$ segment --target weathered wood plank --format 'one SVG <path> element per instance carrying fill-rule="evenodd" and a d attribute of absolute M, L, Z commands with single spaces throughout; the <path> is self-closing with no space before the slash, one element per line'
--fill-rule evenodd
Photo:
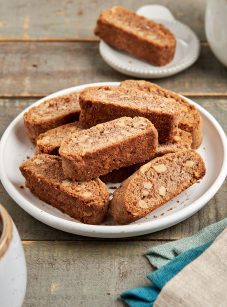
<path fill-rule="evenodd" d="M 142 254 L 155 243 L 147 242 L 127 242 L 127 246 L 124 242 L 25 242 L 24 246 L 26 256 L 28 271 L 28 284 L 24 307 L 43 307 L 41 306 L 55 307 L 82 306 L 80 307 L 97 306 L 123 306 L 118 298 L 120 293 L 129 288 L 147 285 L 146 275 L 153 269 Z"/>
<path fill-rule="evenodd" d="M 52 92 L 65 88 L 86 83 L 105 81 L 120 81 L 129 78 L 129 77 L 117 72 L 111 68 L 104 62 L 99 54 L 97 43 L 0 43 L 0 96 L 4 97 L 21 96 L 25 97 L 44 96 Z M 179 92 L 190 95 L 199 93 L 216 94 L 227 94 L 227 69 L 218 62 L 210 51 L 209 47 L 206 44 L 202 46 L 201 55 L 197 63 L 188 69 L 172 77 L 155 80 L 158 84 Z"/>
<path fill-rule="evenodd" d="M 155 240 L 166 239 L 164 240 L 178 239 L 182 237 L 190 235 L 202 228 L 227 216 L 227 208 L 226 204 L 227 198 L 227 183 L 226 181 L 220 190 L 210 202 L 199 212 L 187 220 L 175 226 L 157 233 L 141 237 L 135 239 L 144 240 Z M 84 240 L 84 238 L 55 230 L 37 221 L 31 217 L 25 212 L 10 198 L 1 185 L 0 186 L 0 200 L 6 207 L 8 209 L 16 224 L 23 240 Z M 14 117 L 32 101 L 29 100 L 0 100 L 0 136 L 7 126 Z M 210 112 L 213 114 L 227 132 L 227 99 L 213 98 L 199 98 L 195 99 Z"/>
<path fill-rule="evenodd" d="M 93 0 L 89 1 L 75 0 L 51 1 L 41 0 L 39 1 L 15 0 L 9 1 L 2 1 L 0 13 L 0 39 L 8 39 L 51 38 L 94 38 L 93 31 L 97 18 L 101 10 L 119 4 L 119 1 L 113 0 L 106 1 L 102 0 Z M 179 0 L 175 1 L 167 0 L 150 0 L 149 4 L 159 4 L 166 5 L 172 12 L 176 18 L 188 25 L 195 31 L 201 40 L 205 40 L 204 27 L 203 23 L 204 19 L 205 4 L 206 0 L 201 0 L 183 1 Z M 138 0 L 122 0 L 120 4 L 134 10 L 141 6 L 149 3 L 145 0 L 137 1 Z"/>

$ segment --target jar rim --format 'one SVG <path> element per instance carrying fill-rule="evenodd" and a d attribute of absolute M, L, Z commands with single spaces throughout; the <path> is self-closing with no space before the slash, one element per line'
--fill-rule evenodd
<path fill-rule="evenodd" d="M 2 229 L 0 235 L 0 258 L 4 255 L 8 248 L 12 238 L 12 233 L 13 225 L 12 220 L 10 216 L 4 207 L 0 204 L 0 221 L 2 225 Z"/>

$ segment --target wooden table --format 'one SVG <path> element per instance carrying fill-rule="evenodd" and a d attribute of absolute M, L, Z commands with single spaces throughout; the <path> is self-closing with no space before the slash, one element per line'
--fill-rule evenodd
<path fill-rule="evenodd" d="M 117 298 L 121 291 L 129 288 L 147 284 L 145 276 L 152 269 L 142 254 L 149 247 L 165 242 L 191 235 L 200 229 L 227 216 L 227 186 L 226 181 L 213 199 L 199 212 L 187 220 L 169 229 L 152 234 L 135 238 L 116 240 L 107 240 L 87 238 L 68 234 L 51 228 L 37 221 L 21 209 L 0 186 L 0 201 L 8 210 L 17 225 L 25 249 L 28 271 L 28 285 L 24 306 L 62 306 L 122 306 Z M 113 70 L 104 63 L 98 52 L 98 42 L 93 33 L 95 21 L 101 9 L 117 4 L 119 1 L 92 0 L 88 1 L 76 0 L 32 0 L 1 1 L 0 12 L 0 135 L 15 116 L 31 103 L 39 98 L 58 90 L 80 84 L 101 81 L 120 81 L 128 78 Z M 149 3 L 158 3 L 166 5 L 178 19 L 187 24 L 196 32 L 201 42 L 201 54 L 197 62 L 189 69 L 175 76 L 154 81 L 161 85 L 191 97 L 213 114 L 227 132 L 227 70 L 215 59 L 206 41 L 204 30 L 204 22 L 205 0 L 180 1 L 160 0 L 134 0 L 128 1 L 124 0 L 120 3 L 135 10 L 141 5 Z"/>

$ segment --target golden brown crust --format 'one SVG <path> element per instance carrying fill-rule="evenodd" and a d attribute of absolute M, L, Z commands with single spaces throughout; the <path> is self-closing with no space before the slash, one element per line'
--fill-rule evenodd
<path fill-rule="evenodd" d="M 129 178 L 123 182 L 122 186 L 115 191 L 111 202 L 110 211 L 116 223 L 123 224 L 130 223 L 143 217 L 164 204 L 192 185 L 204 176 L 206 172 L 204 162 L 200 155 L 193 150 L 186 150 L 168 154 L 154 159 L 143 166 Z"/>
<path fill-rule="evenodd" d="M 198 116 L 200 119 L 198 126 L 193 127 L 190 132 L 192 136 L 192 147 L 193 149 L 197 149 L 201 144 L 203 139 L 202 128 L 202 119 L 199 113 Z M 191 129 L 186 128 L 185 131 L 189 131 Z M 182 127 L 182 123 L 181 125 L 178 125 Z"/>
<path fill-rule="evenodd" d="M 106 215 L 108 208 L 109 193 L 104 183 L 99 179 L 81 183 L 68 181 L 62 172 L 62 162 L 60 157 L 43 154 L 35 156 L 31 159 L 24 162 L 20 167 L 22 173 L 26 180 L 26 185 L 34 195 L 35 195 L 40 199 L 74 218 L 79 220 L 84 223 L 91 224 L 99 224 L 102 222 Z"/>
<path fill-rule="evenodd" d="M 123 116 L 127 116 L 131 117 L 140 116 L 144 117 L 150 120 L 158 131 L 159 137 L 159 142 L 162 143 L 172 141 L 177 131 L 179 110 L 179 104 L 172 99 L 150 94 L 140 90 L 130 88 L 104 86 L 98 87 L 88 88 L 81 92 L 79 101 L 81 106 L 80 123 L 83 128 L 88 128 L 100 123 L 106 122 Z"/>
<path fill-rule="evenodd" d="M 61 143 L 65 138 L 69 138 L 70 137 L 76 133 L 82 130 L 80 127 L 78 120 L 77 122 L 66 124 L 50 130 L 46 131 L 46 132 L 39 135 L 36 142 L 36 153 L 39 154 L 43 153 L 48 154 L 58 155 L 59 153 L 58 151 L 60 147 Z"/>
<path fill-rule="evenodd" d="M 153 95 L 159 95 L 159 96 L 173 99 L 179 103 L 179 123 L 178 127 L 181 129 L 191 133 L 192 137 L 192 148 L 196 149 L 201 145 L 202 139 L 202 120 L 199 111 L 195 107 L 190 104 L 182 97 L 176 93 L 172 91 L 165 89 L 161 87 L 156 84 L 146 81 L 140 80 L 128 80 L 121 82 L 120 87 L 128 89 L 132 88 L 151 93 Z"/>
<path fill-rule="evenodd" d="M 176 47 L 176 40 L 173 34 L 163 25 L 148 19 L 122 7 L 117 6 L 110 9 L 108 9 L 102 12 L 97 22 L 95 33 L 98 36 L 103 40 L 115 48 L 123 50 L 134 56 L 144 60 L 154 65 L 161 66 L 165 65 L 173 59 Z"/>
<path fill-rule="evenodd" d="M 73 122 L 79 119 L 80 110 L 79 101 L 79 92 L 69 94 L 50 99 L 45 101 L 39 105 L 31 108 L 24 115 L 24 122 L 29 138 L 34 142 L 40 134 L 45 132 L 49 130 L 65 124 Z"/>
<path fill-rule="evenodd" d="M 142 117 L 136 117 L 132 118 L 128 117 L 123 117 L 112 121 L 97 125 L 89 129 L 84 130 L 73 136 L 73 138 L 65 139 L 62 143 L 59 152 L 62 157 L 62 165 L 65 175 L 72 180 L 89 180 L 108 173 L 113 170 L 116 169 L 133 164 L 145 161 L 150 158 L 157 148 L 158 140 L 158 132 L 150 121 Z"/>

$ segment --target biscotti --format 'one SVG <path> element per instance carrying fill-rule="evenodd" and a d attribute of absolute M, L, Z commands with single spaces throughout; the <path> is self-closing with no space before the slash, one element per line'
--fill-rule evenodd
<path fill-rule="evenodd" d="M 123 224 L 130 223 L 143 217 L 170 200 L 195 183 L 205 175 L 205 166 L 203 161 L 199 154 L 192 150 L 187 150 L 169 154 L 156 158 L 150 162 L 142 166 L 139 170 L 126 180 L 123 182 L 122 186 L 115 191 L 111 200 L 110 211 L 116 223 Z"/>
<path fill-rule="evenodd" d="M 68 138 L 74 134 L 80 131 L 81 131 L 81 129 L 78 121 L 73 123 L 63 125 L 53 129 L 46 131 L 46 132 L 39 135 L 36 142 L 36 153 L 39 154 L 43 153 L 57 155 L 59 154 L 58 151 L 60 147 L 62 141 L 66 138 Z"/>
<path fill-rule="evenodd" d="M 50 99 L 40 104 L 29 109 L 24 115 L 24 123 L 29 137 L 34 143 L 39 134 L 46 132 L 48 130 L 58 127 L 58 126 L 73 122 L 79 119 L 80 110 L 79 101 L 79 92 L 75 92 L 70 94 L 69 94 Z"/>
<path fill-rule="evenodd" d="M 144 60 L 151 64 L 158 66 L 162 66 L 168 64 L 174 57 L 176 46 L 176 39 L 172 32 L 163 25 L 155 22 L 142 16 L 140 16 L 131 11 L 119 6 L 114 7 L 103 11 L 99 17 L 97 23 L 95 34 L 103 40 L 115 48 L 123 50 L 134 56 Z"/>
<path fill-rule="evenodd" d="M 60 147 L 59 152 L 62 157 L 62 165 L 65 175 L 72 180 L 89 180 L 106 174 L 115 169 L 145 161 L 150 158 L 157 149 L 158 139 L 158 134 L 153 124 L 145 118 L 139 117 L 129 118 L 131 117 L 123 117 L 112 121 L 97 125 L 89 129 L 79 132 L 71 138 L 64 140 Z"/>
<path fill-rule="evenodd" d="M 178 130 L 177 134 L 174 138 L 174 141 L 170 143 L 160 144 L 158 146 L 157 150 L 152 156 L 150 159 L 151 160 L 157 157 L 162 156 L 165 154 L 188 149 L 191 149 L 192 142 L 192 138 L 191 134 L 183 130 L 179 129 Z M 101 180 L 106 183 L 118 183 L 123 181 L 133 174 L 136 171 L 144 164 L 138 163 L 140 164 L 137 164 L 115 170 L 105 175 L 100 177 Z M 150 161 L 146 161 L 145 163 L 149 162 Z"/>
<path fill-rule="evenodd" d="M 128 80 L 121 82 L 120 87 L 124 87 L 124 90 L 129 89 L 138 89 L 142 91 L 148 92 L 153 95 L 158 95 L 162 97 L 172 98 L 179 103 L 179 122 L 178 127 L 181 129 L 191 133 L 192 137 L 192 148 L 198 148 L 202 141 L 202 120 L 199 112 L 194 106 L 190 104 L 182 97 L 174 92 L 170 91 L 150 82 L 141 80 Z"/>
<path fill-rule="evenodd" d="M 84 223 L 91 224 L 99 224 L 102 222 L 106 215 L 108 208 L 109 193 L 104 183 L 99 179 L 81 183 L 68 181 L 62 172 L 61 158 L 57 156 L 52 156 L 44 154 L 34 156 L 34 157 L 24 162 L 20 167 L 22 173 L 26 180 L 26 185 L 34 195 L 35 195 L 41 200 L 49 204 L 76 219 Z"/>
<path fill-rule="evenodd" d="M 178 124 L 179 104 L 172 99 L 153 95 L 152 96 L 144 91 L 133 89 L 126 89 L 118 87 L 104 86 L 102 87 L 98 87 L 88 88 L 81 92 L 80 97 L 81 114 L 80 115 L 80 123 L 83 128 L 88 128 L 97 124 L 105 122 L 124 116 L 134 117 L 139 116 L 145 117 L 150 120 L 158 131 L 159 141 L 160 143 L 171 142 L 176 134 Z"/>

